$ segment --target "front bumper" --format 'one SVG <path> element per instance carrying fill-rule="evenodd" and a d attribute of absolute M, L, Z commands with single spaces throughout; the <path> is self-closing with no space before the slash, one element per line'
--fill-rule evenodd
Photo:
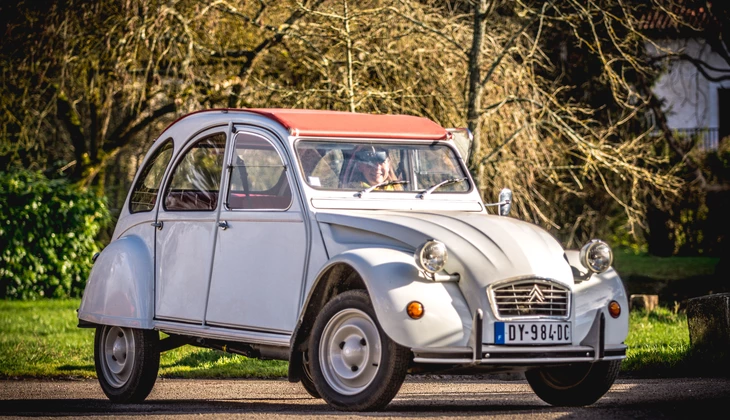
<path fill-rule="evenodd" d="M 605 343 L 605 315 L 599 311 L 596 316 L 588 333 L 579 345 L 533 346 L 509 346 L 485 344 L 482 339 L 483 313 L 481 308 L 474 313 L 472 325 L 472 332 L 468 346 L 412 348 L 415 363 L 461 365 L 511 365 L 516 366 L 541 365 L 618 360 L 626 358 L 627 346 L 623 344 L 607 347 Z"/>

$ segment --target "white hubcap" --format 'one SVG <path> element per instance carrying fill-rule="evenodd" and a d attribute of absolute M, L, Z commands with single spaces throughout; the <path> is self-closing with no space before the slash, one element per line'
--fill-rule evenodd
<path fill-rule="evenodd" d="M 102 369 L 104 377 L 109 384 L 116 388 L 120 388 L 126 384 L 131 374 L 134 363 L 135 345 L 132 329 L 119 327 L 112 327 L 106 326 L 102 333 L 102 339 L 100 345 Z"/>
<path fill-rule="evenodd" d="M 382 353 L 380 337 L 377 327 L 371 318 L 365 312 L 355 309 L 346 309 L 339 312 L 332 317 L 325 327 L 321 338 L 319 359 L 325 379 L 332 389 L 343 395 L 354 395 L 365 389 L 373 380 L 378 372 Z"/>

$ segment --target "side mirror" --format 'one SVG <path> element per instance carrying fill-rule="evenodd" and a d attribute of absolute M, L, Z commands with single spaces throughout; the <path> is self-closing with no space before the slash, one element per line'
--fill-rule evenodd
<path fill-rule="evenodd" d="M 498 211 L 500 216 L 507 216 L 511 210 L 512 192 L 509 188 L 505 188 L 500 191 L 499 197 L 499 209 Z"/>
<path fill-rule="evenodd" d="M 496 203 L 486 203 L 485 206 L 498 206 L 498 214 L 501 216 L 507 216 L 511 210 L 512 192 L 509 188 L 505 188 L 500 191 L 499 197 L 499 201 Z"/>

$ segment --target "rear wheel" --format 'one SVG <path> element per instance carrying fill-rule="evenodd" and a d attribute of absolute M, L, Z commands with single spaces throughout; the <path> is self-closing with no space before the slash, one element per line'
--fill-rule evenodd
<path fill-rule="evenodd" d="M 112 326 L 99 326 L 96 330 L 95 338 L 94 357 L 97 376 L 103 391 L 111 401 L 119 403 L 130 403 L 143 401 L 150 393 L 156 380 L 159 368 L 159 332 L 152 330 L 144 330 Z"/>
<path fill-rule="evenodd" d="M 319 394 L 334 408 L 345 411 L 363 411 L 378 410 L 384 408 L 398 392 L 405 377 L 408 366 L 410 353 L 407 349 L 395 343 L 385 334 L 377 321 L 370 299 L 366 292 L 361 290 L 343 292 L 327 303 L 315 321 L 309 351 L 313 381 Z"/>
<path fill-rule="evenodd" d="M 538 397 L 549 404 L 556 406 L 583 406 L 592 404 L 602 397 L 611 387 L 618 375 L 622 360 L 616 360 L 556 367 L 543 368 L 527 371 L 525 376 L 529 384 Z"/>

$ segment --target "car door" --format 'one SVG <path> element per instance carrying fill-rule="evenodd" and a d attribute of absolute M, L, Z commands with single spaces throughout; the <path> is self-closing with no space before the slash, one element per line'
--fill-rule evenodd
<path fill-rule="evenodd" d="M 228 164 L 226 194 L 220 216 L 220 225 L 218 229 L 206 319 L 206 324 L 213 326 L 231 327 L 276 333 L 292 333 L 297 319 L 300 305 L 308 243 L 306 228 L 297 190 L 280 143 L 263 131 L 248 128 L 235 134 Z"/>
<path fill-rule="evenodd" d="M 156 277 L 155 310 L 157 319 L 199 323 L 203 320 L 210 276 L 211 261 L 213 253 L 221 182 L 227 133 L 227 127 L 205 131 L 190 141 L 182 151 L 167 179 L 162 201 L 157 220 L 155 263 Z"/>

